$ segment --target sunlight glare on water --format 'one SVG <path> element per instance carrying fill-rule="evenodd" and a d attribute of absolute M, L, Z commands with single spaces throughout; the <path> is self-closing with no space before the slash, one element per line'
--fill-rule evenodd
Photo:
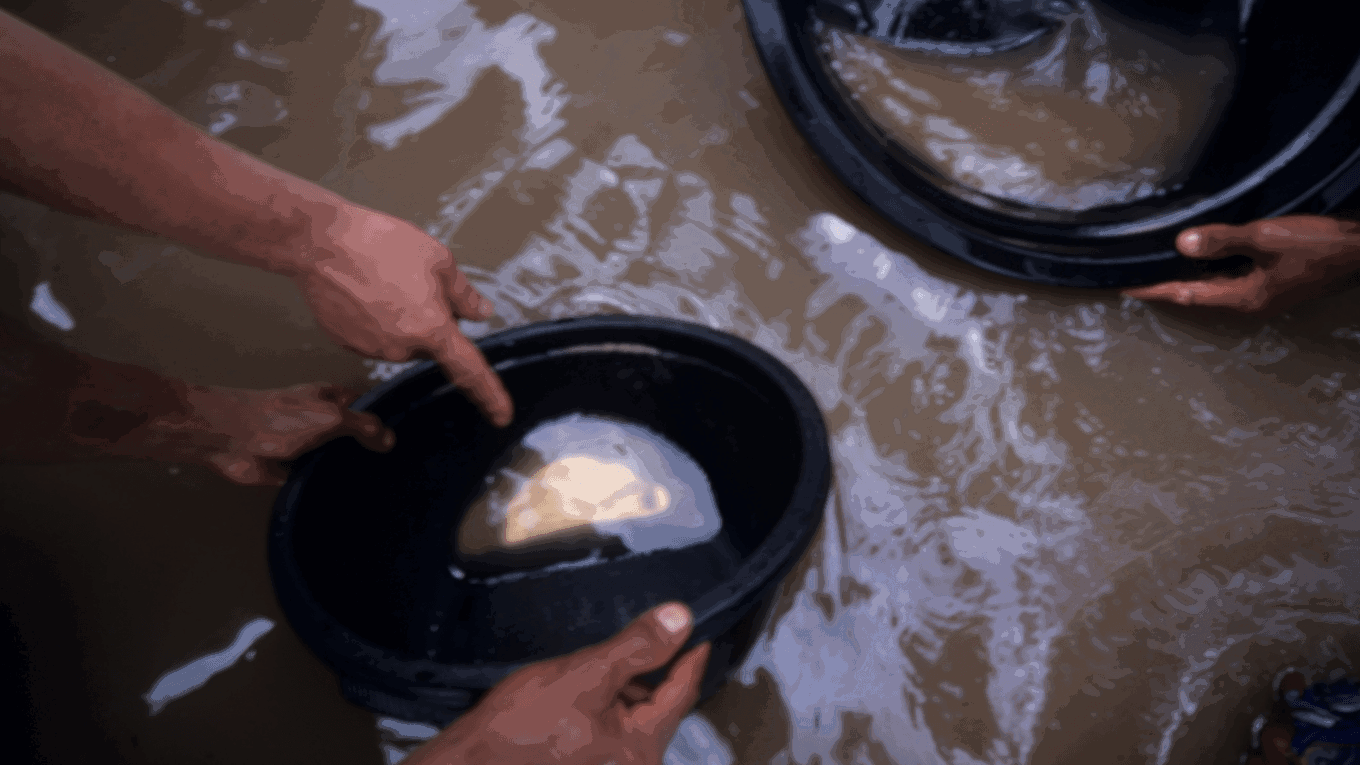
<path fill-rule="evenodd" d="M 794 227 L 776 228 L 763 212 L 773 203 L 732 187 L 717 165 L 675 167 L 645 132 L 625 132 L 592 153 L 560 135 L 552 163 L 534 159 L 556 124 L 539 116 L 570 94 L 531 53 L 555 39 L 551 26 L 514 17 L 501 29 L 538 29 L 515 44 L 525 111 L 522 150 L 447 207 L 431 229 L 455 245 L 464 220 L 476 220 L 487 187 L 547 186 L 557 200 L 517 252 L 496 269 L 466 269 L 499 309 L 499 326 L 607 311 L 688 319 L 738 333 L 790 365 L 813 391 L 831 424 L 837 485 L 826 524 L 797 593 L 742 672 L 748 684 L 762 668 L 772 673 L 790 721 L 786 754 L 792 762 L 830 761 L 847 736 L 840 726 L 844 710 L 870 715 L 872 736 L 903 763 L 911 752 L 949 762 L 1033 762 L 1039 742 L 1088 725 L 1121 725 L 1131 753 L 1164 764 L 1198 708 L 1216 703 L 1241 704 L 1265 657 L 1247 654 L 1280 641 L 1297 647 L 1289 660 L 1329 661 L 1326 625 L 1353 627 L 1355 573 L 1343 562 L 1355 542 L 1354 437 L 1360 419 L 1353 361 L 1301 353 L 1271 325 L 1231 338 L 1164 326 L 1155 313 L 1133 301 L 1051 305 L 1019 294 L 979 291 L 931 274 L 833 213 L 813 212 Z M 464 82 L 445 65 L 434 65 L 442 82 Z M 598 227 L 605 210 L 617 215 L 613 231 Z M 1139 711 L 1131 717 L 1111 706 L 1121 698 Z M 489 57 L 471 54 L 464 78 Z M 1292 540 L 1285 548 L 1264 543 L 1283 535 Z"/>
<path fill-rule="evenodd" d="M 799 140 L 760 71 L 737 4 L 476 4 L 455 0 L 362 0 L 297 22 L 284 3 L 250 4 L 211 17 L 182 12 L 204 55 L 165 43 L 164 64 L 142 78 L 179 89 L 163 97 L 200 124 L 344 195 L 412 220 L 449 245 L 499 316 L 463 327 L 474 336 L 525 323 L 605 312 L 691 320 L 745 337 L 788 365 L 816 396 L 831 433 L 835 482 L 825 522 L 737 679 L 703 710 L 739 761 L 948 763 L 1189 762 L 1206 750 L 1231 763 L 1268 682 L 1282 666 L 1357 672 L 1360 538 L 1360 322 L 1331 303 L 1309 315 L 1271 321 L 1194 319 L 1126 300 L 999 286 L 886 229 L 826 174 Z M 36 253 L 31 285 L 58 259 L 65 267 L 58 292 L 71 315 L 118 316 L 124 345 L 90 334 L 90 351 L 135 360 L 150 354 L 182 376 L 253 374 L 249 384 L 278 385 L 280 367 L 300 382 L 353 365 L 355 380 L 390 378 L 406 367 L 299 351 L 325 342 L 287 281 L 243 275 L 194 254 L 46 214 L 5 198 L 3 224 Z M 296 670 L 266 686 L 319 684 L 324 672 L 250 663 L 230 675 Z M 53 337 L 72 337 L 47 300 L 33 320 Z M 238 358 L 212 342 L 229 333 L 255 356 Z M 198 335 L 166 335 L 170 325 L 209 328 Z"/>
<path fill-rule="evenodd" d="M 1251 646 L 1284 641 L 1317 658 L 1317 625 L 1354 625 L 1353 611 L 1318 604 L 1352 604 L 1354 576 L 1340 552 L 1354 547 L 1356 394 L 1353 369 L 1340 359 L 1300 359 L 1300 368 L 1319 367 L 1312 380 L 1286 381 L 1272 368 L 1288 357 L 1290 343 L 1269 325 L 1227 347 L 1161 325 L 1156 315 L 1134 301 L 1050 306 L 1017 294 L 979 292 L 931 275 L 832 214 L 814 214 L 788 238 L 798 246 L 772 255 L 774 236 L 749 200 L 697 175 L 659 170 L 655 154 L 632 135 L 566 173 L 561 210 L 513 259 L 475 277 L 509 324 L 593 313 L 605 304 L 626 312 L 701 320 L 748 337 L 793 367 L 832 419 L 837 489 L 813 568 L 804 573 L 803 590 L 744 669 L 747 683 L 762 666 L 774 672 L 792 722 L 788 753 L 793 761 L 828 760 L 841 739 L 838 710 L 868 712 L 874 736 L 891 752 L 934 752 L 946 762 L 1029 762 L 1041 737 L 1087 708 L 1114 715 L 1090 696 L 1135 694 L 1143 699 L 1125 731 L 1148 762 L 1167 763 L 1171 747 L 1197 709 L 1254 680 L 1241 663 Z M 579 222 L 593 196 L 626 185 L 631 178 L 648 179 L 654 190 L 629 195 L 639 222 L 668 221 L 647 229 L 640 254 L 601 241 Z M 732 279 L 735 262 L 777 257 L 799 261 L 811 270 L 817 289 Z M 776 293 L 796 312 L 764 317 L 749 296 Z M 650 265 L 645 279 L 623 278 L 615 260 L 640 258 Z M 1321 379 L 1338 381 L 1322 399 L 1299 393 Z M 1261 544 L 1283 533 L 1294 534 L 1287 553 Z M 662 196 L 676 200 L 669 210 L 651 206 Z M 1285 486 L 1278 476 L 1312 475 Z"/>

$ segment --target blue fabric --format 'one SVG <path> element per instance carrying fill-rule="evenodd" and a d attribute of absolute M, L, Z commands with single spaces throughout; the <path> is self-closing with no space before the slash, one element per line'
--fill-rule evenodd
<path fill-rule="evenodd" d="M 1303 765 L 1360 765 L 1360 747 L 1325 744 L 1316 744 L 1304 753 L 1301 759 Z"/>
<path fill-rule="evenodd" d="M 1360 765 L 1360 685 L 1349 679 L 1343 679 L 1332 683 L 1316 683 L 1300 693 L 1291 693 L 1285 698 L 1295 725 L 1295 734 L 1291 743 L 1293 750 L 1304 754 L 1303 760 L 1306 765 Z"/>

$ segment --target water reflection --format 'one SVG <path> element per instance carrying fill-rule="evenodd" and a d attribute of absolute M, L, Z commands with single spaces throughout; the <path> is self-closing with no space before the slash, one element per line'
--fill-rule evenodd
<path fill-rule="evenodd" d="M 162 711 L 167 704 L 200 688 L 214 676 L 232 667 L 243 658 L 250 661 L 254 656 L 253 645 L 274 628 L 274 621 L 261 617 L 248 622 L 240 628 L 230 644 L 221 650 L 206 654 L 162 675 L 143 697 L 149 708 L 149 714 L 155 715 Z"/>
<path fill-rule="evenodd" d="M 376 38 L 384 48 L 384 58 L 373 70 L 374 83 L 387 86 L 434 82 L 437 89 L 423 91 L 406 102 L 412 109 L 397 119 L 370 127 L 368 139 L 388 150 L 435 124 L 466 99 L 474 83 L 488 68 L 497 67 L 520 86 L 525 105 L 524 124 L 516 135 L 525 146 L 535 146 L 562 128 L 563 122 L 557 115 L 568 102 L 562 87 L 543 63 L 537 48 L 554 40 L 555 30 L 527 13 L 516 14 L 499 26 L 489 27 L 478 17 L 478 7 L 462 0 L 444 0 L 434 3 L 421 0 L 362 0 L 355 5 L 375 11 L 382 20 Z"/>
<path fill-rule="evenodd" d="M 589 550 L 620 544 L 635 554 L 705 543 L 718 534 L 723 523 L 711 488 L 702 469 L 683 449 L 644 426 L 614 418 L 574 413 L 536 425 L 511 452 L 504 465 L 486 477 L 486 489 L 471 503 L 453 536 L 454 556 L 463 561 L 503 561 L 507 566 L 531 565 L 528 561 L 585 554 Z"/>
<path fill-rule="evenodd" d="M 1020 287 L 976 288 L 984 276 L 945 277 L 936 257 L 914 243 L 871 236 L 872 219 L 827 182 L 774 103 L 733 4 L 592 6 L 544 1 L 529 8 L 369 1 L 302 13 L 271 2 L 184 16 L 184 43 L 160 43 L 156 92 L 206 129 L 229 111 L 237 121 L 221 135 L 365 203 L 415 219 L 450 245 L 500 312 L 496 322 L 464 325 L 473 336 L 532 321 L 609 311 L 692 320 L 746 337 L 792 367 L 819 399 L 832 433 L 837 487 L 819 540 L 789 584 L 764 641 L 708 713 L 741 762 L 921 762 L 1195 761 L 1207 750 L 1234 762 L 1259 696 L 1279 668 L 1292 664 L 1320 673 L 1352 668 L 1356 654 L 1357 434 L 1360 430 L 1359 331 L 1344 299 L 1271 324 L 1225 323 L 1153 311 L 1135 302 L 1024 294 Z M 38 284 L 59 260 L 65 267 L 55 293 L 77 313 L 92 305 L 119 322 L 81 322 L 83 349 L 218 383 L 271 385 L 323 376 L 390 377 L 401 365 L 375 361 L 366 369 L 326 346 L 287 283 L 243 274 L 166 245 L 81 224 L 4 199 L 3 220 L 40 262 L 22 284 Z M 280 666 L 260 687 L 314 684 L 334 698 L 331 678 Z M 263 565 L 254 586 L 268 600 Z"/>
<path fill-rule="evenodd" d="M 35 286 L 29 307 L 32 312 L 46 323 L 64 332 L 68 332 L 75 328 L 75 322 L 68 309 L 57 300 L 53 294 L 50 283 L 45 281 Z"/>
<path fill-rule="evenodd" d="M 700 713 L 691 713 L 682 720 L 671 745 L 664 754 L 663 765 L 734 765 L 735 761 L 729 748 L 708 720 Z M 386 765 L 398 765 L 425 742 L 437 735 L 439 729 L 420 723 L 412 723 L 389 718 L 378 718 L 377 726 L 382 743 L 382 753 Z"/>
<path fill-rule="evenodd" d="M 792 605 L 743 673 L 772 670 L 791 720 L 787 755 L 795 762 L 832 758 L 846 734 L 842 712 L 862 713 L 870 736 L 892 754 L 934 751 L 942 761 L 1036 762 L 1040 739 L 1079 741 L 1092 720 L 1062 724 L 1065 713 L 1110 716 L 1128 704 L 1139 710 L 1137 731 L 1126 726 L 1116 740 L 1131 756 L 1164 762 L 1198 710 L 1224 696 L 1212 687 L 1230 674 L 1220 659 L 1235 646 L 1278 641 L 1317 597 L 1281 575 L 1301 576 L 1298 559 L 1272 557 L 1268 519 L 1312 516 L 1337 547 L 1353 544 L 1355 393 L 1342 382 L 1355 373 L 1345 360 L 1315 353 L 1294 360 L 1292 382 L 1276 374 L 1294 344 L 1269 326 L 1246 338 L 1172 329 L 1137 302 L 1049 305 L 1014 294 L 978 292 L 933 276 L 831 214 L 816 214 L 779 249 L 750 196 L 722 192 L 694 173 L 668 171 L 637 136 L 624 136 L 598 160 L 584 157 L 563 169 L 561 209 L 505 266 L 476 274 L 510 324 L 612 309 L 701 320 L 745 335 L 796 369 L 834 423 L 838 494 L 817 557 Z M 763 317 L 748 294 L 780 290 L 777 267 L 760 279 L 733 280 L 735 262 L 799 262 L 820 285 L 801 299 L 802 310 Z M 649 183 L 648 193 L 627 195 L 634 216 L 622 213 L 630 247 L 615 247 L 581 222 L 586 209 L 632 176 Z M 1197 565 L 1241 590 L 1240 601 L 1209 592 Z M 1355 580 L 1334 551 L 1325 575 L 1337 583 Z M 1208 613 L 1184 624 L 1168 616 L 1190 601 Z M 1167 680 L 1145 690 L 1147 672 L 1165 671 Z M 1270 591 L 1274 601 L 1249 598 Z"/>

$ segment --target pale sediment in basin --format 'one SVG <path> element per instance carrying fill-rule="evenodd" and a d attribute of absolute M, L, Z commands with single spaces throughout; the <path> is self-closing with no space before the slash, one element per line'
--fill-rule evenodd
<path fill-rule="evenodd" d="M 699 465 L 671 441 L 639 425 L 594 415 L 573 414 L 536 425 L 513 451 L 507 463 L 487 478 L 487 489 L 469 506 L 459 527 L 455 547 L 461 555 L 472 558 L 491 552 L 510 552 L 548 543 L 570 541 L 590 547 L 615 538 L 634 553 L 681 547 L 711 539 L 723 525 L 711 489 Z"/>

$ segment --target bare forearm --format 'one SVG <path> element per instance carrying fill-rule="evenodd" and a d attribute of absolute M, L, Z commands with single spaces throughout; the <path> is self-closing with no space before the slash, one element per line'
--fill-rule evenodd
<path fill-rule="evenodd" d="M 105 456 L 155 456 L 156 449 L 174 448 L 173 425 L 189 420 L 191 386 L 139 367 L 100 360 L 8 332 L 0 326 L 0 416 L 4 423 L 0 444 L 0 462 L 50 462 L 90 459 Z"/>
<path fill-rule="evenodd" d="M 293 276 L 307 266 L 309 237 L 316 231 L 324 231 L 337 212 L 348 205 L 342 198 L 210 137 L 126 81 L 9 14 L 0 12 L 0 176 L 8 187 L 54 207 L 184 243 L 223 258 Z"/>

